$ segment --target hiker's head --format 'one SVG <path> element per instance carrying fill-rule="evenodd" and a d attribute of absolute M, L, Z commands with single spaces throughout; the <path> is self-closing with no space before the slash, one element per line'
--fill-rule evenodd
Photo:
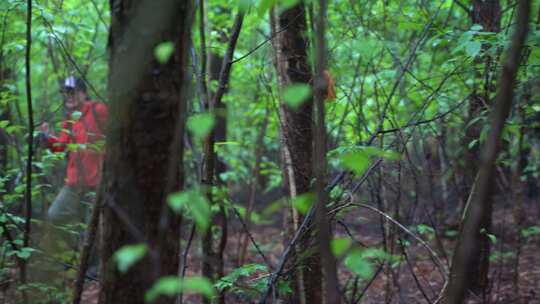
<path fill-rule="evenodd" d="M 63 96 L 64 103 L 64 107 L 69 111 L 77 110 L 80 106 L 87 98 L 86 86 L 85 81 L 81 79 L 73 76 L 68 76 L 64 81 L 62 87 L 61 92 Z"/>

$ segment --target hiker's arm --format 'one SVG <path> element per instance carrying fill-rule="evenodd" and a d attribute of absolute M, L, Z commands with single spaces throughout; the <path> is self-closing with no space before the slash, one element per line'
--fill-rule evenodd
<path fill-rule="evenodd" d="M 56 152 L 63 152 L 65 149 L 67 144 L 70 143 L 70 137 L 68 133 L 69 132 L 68 128 L 68 124 L 69 123 L 65 122 L 62 125 L 62 130 L 61 130 L 59 135 L 55 136 L 47 134 L 47 141 L 48 147 L 51 151 Z"/>

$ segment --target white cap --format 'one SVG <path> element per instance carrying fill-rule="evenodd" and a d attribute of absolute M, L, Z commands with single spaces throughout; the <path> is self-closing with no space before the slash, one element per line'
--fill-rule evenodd
<path fill-rule="evenodd" d="M 76 80 L 74 76 L 70 76 L 66 78 L 64 82 L 64 87 L 69 88 L 76 88 Z"/>

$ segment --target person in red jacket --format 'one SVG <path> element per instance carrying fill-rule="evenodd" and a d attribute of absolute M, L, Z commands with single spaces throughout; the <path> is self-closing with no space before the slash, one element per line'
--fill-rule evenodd
<path fill-rule="evenodd" d="M 86 209 L 81 201 L 82 196 L 96 189 L 99 182 L 101 168 L 104 156 L 103 149 L 105 126 L 108 112 L 105 104 L 88 99 L 85 82 L 81 79 L 71 76 L 64 80 L 62 92 L 66 118 L 62 123 L 62 128 L 58 135 L 53 135 L 47 122 L 43 123 L 40 127 L 42 133 L 46 139 L 47 146 L 54 152 L 65 152 L 67 156 L 67 166 L 65 184 L 58 194 L 48 210 L 48 220 L 54 224 L 63 224 L 77 220 L 84 221 Z"/>

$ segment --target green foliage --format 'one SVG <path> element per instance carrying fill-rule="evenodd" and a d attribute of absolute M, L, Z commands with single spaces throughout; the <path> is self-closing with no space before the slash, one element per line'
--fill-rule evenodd
<path fill-rule="evenodd" d="M 161 278 L 145 293 L 145 302 L 152 302 L 160 296 L 174 296 L 180 293 L 190 293 L 201 294 L 208 298 L 211 298 L 215 296 L 215 291 L 211 283 L 208 279 L 201 277 L 189 277 L 182 279 L 175 276 L 166 276 Z"/>
<path fill-rule="evenodd" d="M 540 235 L 540 226 L 531 226 L 521 230 L 521 234 L 524 238 L 528 238 L 528 237 Z"/>
<path fill-rule="evenodd" d="M 495 235 L 488 233 L 486 229 L 482 228 L 480 231 L 481 234 L 486 235 L 492 244 L 495 245 L 497 243 L 497 239 Z"/>
<path fill-rule="evenodd" d="M 283 92 L 283 98 L 286 104 L 290 107 L 294 109 L 298 109 L 304 102 L 306 102 L 309 97 L 311 97 L 311 86 L 304 84 L 292 84 L 285 88 Z"/>
<path fill-rule="evenodd" d="M 488 33 L 479 25 L 471 24 L 469 15 L 452 1 L 423 1 L 421 5 L 411 1 L 335 1 L 329 6 L 327 31 L 328 67 L 336 83 L 337 100 L 325 103 L 329 148 L 329 176 L 343 169 L 350 170 L 359 178 L 377 160 L 382 158 L 385 164 L 400 161 L 400 167 L 407 160 L 401 144 L 415 136 L 440 136 L 444 127 L 449 169 L 446 177 L 451 180 L 467 149 L 480 148 L 487 134 L 489 110 L 468 118 L 468 97 L 476 90 L 488 106 L 496 91 L 484 92 L 485 87 L 495 88 L 502 50 L 507 46 L 512 31 L 505 28 L 499 33 Z M 299 0 L 248 0 L 230 1 L 208 0 L 206 4 L 207 51 L 214 57 L 222 56 L 226 49 L 234 14 L 239 8 L 247 14 L 234 58 L 249 55 L 234 64 L 227 93 L 224 97 L 227 113 L 210 114 L 201 109 L 195 76 L 191 84 L 193 99 L 187 110 L 192 114 L 186 126 L 191 135 L 184 151 L 187 190 L 170 195 L 167 201 L 169 207 L 176 212 L 181 212 L 196 223 L 199 232 L 208 229 L 212 211 L 206 195 L 208 191 L 228 208 L 236 207 L 245 219 L 246 190 L 257 174 L 257 205 L 249 220 L 256 225 L 271 224 L 290 202 L 271 195 L 283 186 L 282 173 L 280 122 L 278 105 L 280 91 L 287 106 L 297 110 L 312 97 L 310 85 L 297 84 L 278 89 L 268 12 L 275 5 L 277 14 L 297 4 Z M 110 15 L 108 2 L 98 1 L 65 0 L 61 1 L 34 1 L 32 67 L 33 102 L 36 125 L 46 120 L 59 133 L 63 116 L 58 84 L 64 76 L 85 73 L 91 97 L 111 104 L 117 101 L 107 99 L 107 39 Z M 23 171 L 28 133 L 24 73 L 25 29 L 25 7 L 20 0 L 0 0 L 2 69 L 9 69 L 11 73 L 2 74 L 0 86 L 0 114 L 11 114 L 0 119 L 0 126 L 9 136 L 7 164 L 0 177 L 2 204 L 0 219 L 12 233 L 19 250 L 13 250 L 5 239 L 0 242 L 0 262 L 13 268 L 17 259 L 34 260 L 40 251 L 36 248 L 22 247 L 22 234 L 17 232 L 26 223 L 24 218 L 7 210 L 22 210 L 25 191 Z M 523 58 L 517 84 L 516 107 L 502 135 L 509 147 L 506 156 L 499 158 L 499 166 L 513 166 L 518 151 L 517 140 L 523 126 L 528 131 L 538 127 L 537 116 L 540 112 L 539 93 L 532 89 L 530 101 L 525 99 L 527 90 L 540 72 L 540 32 L 537 26 L 532 26 L 527 40 L 528 52 Z M 43 203 L 52 201 L 57 190 L 63 183 L 63 176 L 52 178 L 65 161 L 65 155 L 38 149 L 34 165 L 32 196 L 38 219 L 42 219 Z M 228 171 L 220 175 L 231 190 L 199 188 L 203 141 L 214 128 L 218 117 L 227 118 L 227 141 L 216 143 L 215 148 L 219 160 L 227 164 Z M 397 259 L 380 250 L 372 251 L 356 248 L 348 238 L 332 240 L 332 249 L 350 271 L 367 279 L 373 274 L 374 264 L 381 260 L 397 263 Z M 254 298 L 266 287 L 268 270 L 263 265 L 246 265 L 234 270 L 215 285 L 216 289 Z M 526 133 L 524 147 L 530 151 L 521 181 L 540 176 L 540 152 L 535 147 L 535 137 Z M 185 289 L 213 296 L 203 281 L 204 290 L 190 289 L 192 284 L 169 278 L 154 286 L 152 297 L 175 294 Z M 119 269 L 125 271 L 148 253 L 143 243 L 120 249 L 115 256 Z M 166 64 L 176 48 L 171 41 L 163 41 L 154 48 L 153 55 L 159 63 Z M 313 193 L 296 197 L 291 203 L 299 212 L 305 214 L 315 201 Z M 60 290 L 45 284 L 23 286 L 29 290 L 52 293 L 50 302 L 61 302 Z M 332 189 L 331 203 L 337 203 L 350 189 L 345 182 Z M 412 222 L 412 227 L 431 240 L 435 232 L 432 227 Z M 90 145 L 68 144 L 69 152 L 83 149 L 104 150 L 102 142 Z M 465 131 L 477 126 L 481 131 L 480 138 L 463 141 Z M 537 237 L 540 233 L 538 225 L 521 230 L 523 238 Z M 200 33 L 195 25 L 192 33 L 195 52 L 200 57 Z M 394 92 L 394 87 L 417 42 L 418 48 Z M 84 226 L 79 224 L 60 228 L 71 235 L 77 235 Z M 512 24 L 513 9 L 503 11 L 503 25 Z M 279 281 L 278 289 L 285 294 L 291 290 L 286 279 Z M 253 172 L 258 147 L 262 156 L 259 172 Z M 64 262 L 73 259 L 73 251 L 58 252 Z M 507 259 L 511 254 L 495 252 L 493 259 Z M 313 47 L 313 32 L 308 23 L 309 49 Z M 257 141 L 264 123 L 267 128 L 260 145 Z M 415 142 L 405 147 L 414 159 Z M 364 146 L 374 135 L 377 148 Z M 262 242 L 263 249 L 271 250 L 276 244 Z M 399 171 L 385 168 L 385 174 L 391 177 Z M 420 195 L 409 188 L 402 191 L 415 197 Z M 494 245 L 498 241 L 494 235 L 486 234 Z M 209 82 L 210 90 L 216 89 L 216 79 Z M 458 231 L 445 231 L 445 235 L 455 237 Z M 522 107 L 524 119 L 515 117 Z M 302 1 L 309 11 L 312 1 Z M 414 123 L 434 119 L 419 126 Z M 412 181 L 404 174 L 404 184 Z M 74 113 L 71 119 L 77 119 L 80 113 Z M 375 134 L 379 130 L 397 130 Z M 308 22 L 315 17 L 308 13 Z M 404 246 L 412 244 L 405 239 Z M 486 58 L 493 60 L 488 66 Z"/>
<path fill-rule="evenodd" d="M 364 152 L 360 151 L 359 152 L 351 153 L 344 154 L 341 158 L 342 165 L 346 168 L 353 171 L 357 176 L 361 176 L 365 171 L 368 168 L 370 160 L 368 155 Z"/>
<path fill-rule="evenodd" d="M 205 138 L 212 130 L 215 124 L 215 119 L 213 115 L 208 113 L 203 113 L 194 115 L 189 118 L 187 123 L 187 127 L 194 137 L 201 139 Z"/>
<path fill-rule="evenodd" d="M 293 198 L 292 203 L 293 207 L 298 210 L 301 214 L 307 214 L 307 213 L 311 207 L 316 201 L 316 196 L 314 193 L 308 192 L 309 193 L 304 193 Z"/>
<path fill-rule="evenodd" d="M 254 210 L 252 210 L 250 216 L 249 221 L 254 224 L 257 225 L 268 225 L 273 223 L 274 222 L 269 219 L 268 219 L 271 214 L 267 212 L 260 213 Z M 243 206 L 237 205 L 227 205 L 235 208 L 243 219 L 247 219 L 247 210 Z"/>
<path fill-rule="evenodd" d="M 495 250 L 490 254 L 489 259 L 492 262 L 500 262 L 502 263 L 507 262 L 515 257 L 516 254 L 512 251 L 503 251 Z"/>
<path fill-rule="evenodd" d="M 448 237 L 456 237 L 459 233 L 458 231 L 454 230 L 447 230 L 443 233 Z"/>
<path fill-rule="evenodd" d="M 136 263 L 146 255 L 148 248 L 146 244 L 137 244 L 133 245 L 128 245 L 124 246 L 117 251 L 114 255 L 114 260 L 116 261 L 118 269 L 120 272 L 124 273 L 128 271 L 130 267 Z"/>
<path fill-rule="evenodd" d="M 329 152 L 329 157 L 334 158 L 337 156 L 341 165 L 355 173 L 355 175 L 360 176 L 365 172 L 369 166 L 372 159 L 376 157 L 385 158 L 391 160 L 398 160 L 399 156 L 396 152 L 386 151 L 373 147 L 353 146 L 351 147 L 341 147 L 335 150 Z"/>
<path fill-rule="evenodd" d="M 26 260 L 30 258 L 31 254 L 35 251 L 35 249 L 30 247 L 24 247 L 18 250 L 11 250 L 6 253 L 7 256 L 17 256 L 18 258 Z"/>
<path fill-rule="evenodd" d="M 192 217 L 196 224 L 199 231 L 206 231 L 210 224 L 210 216 L 211 212 L 210 208 L 210 204 L 204 193 L 200 188 L 188 190 L 170 194 L 167 200 L 168 204 L 174 211 L 179 213 L 185 211 L 187 215 Z"/>
<path fill-rule="evenodd" d="M 261 296 L 261 294 L 267 289 L 269 277 L 267 268 L 265 265 L 257 264 L 247 264 L 235 269 L 220 279 L 215 284 L 216 289 L 238 295 L 255 299 Z M 277 288 L 280 294 L 288 294 L 292 291 L 287 281 L 278 281 Z"/>
<path fill-rule="evenodd" d="M 427 236 L 429 240 L 432 240 L 434 238 L 435 234 L 435 229 L 434 229 L 430 226 L 422 224 L 420 224 L 416 226 L 416 230 L 422 235 L 423 235 Z"/>
<path fill-rule="evenodd" d="M 368 260 L 362 251 L 358 249 L 355 249 L 348 254 L 344 262 L 346 267 L 350 269 L 354 273 L 359 276 L 366 279 L 370 278 L 374 272 L 372 263 Z"/>
<path fill-rule="evenodd" d="M 294 6 L 300 2 L 299 0 L 262 0 L 257 2 L 259 2 L 259 4 L 257 9 L 258 17 L 262 17 L 267 13 L 270 8 L 277 5 L 277 7 L 278 5 L 280 10 L 285 10 Z M 303 1 L 306 2 L 308 1 Z"/>
<path fill-rule="evenodd" d="M 259 264 L 247 264 L 235 269 L 231 272 L 220 279 L 215 285 L 216 288 L 221 291 L 226 290 L 230 290 L 234 292 L 242 292 L 243 288 L 239 287 L 239 280 L 253 275 L 257 273 L 266 272 L 267 270 L 266 266 Z"/>
<path fill-rule="evenodd" d="M 351 242 L 350 238 L 337 238 L 332 240 L 331 244 L 331 248 L 332 252 L 336 257 L 340 256 L 346 252 L 350 247 L 352 242 Z"/>
<path fill-rule="evenodd" d="M 162 64 L 165 64 L 173 53 L 174 51 L 174 46 L 173 42 L 169 41 L 167 41 L 159 44 L 155 47 L 154 51 L 154 55 L 158 62 Z"/>
<path fill-rule="evenodd" d="M 361 278 L 368 279 L 372 277 L 374 273 L 374 263 L 381 263 L 385 261 L 389 262 L 393 266 L 399 265 L 400 257 L 398 256 L 394 256 L 389 254 L 382 249 L 374 248 L 362 249 L 358 248 L 354 248 L 348 252 L 345 258 L 344 263 L 347 268 L 355 274 L 361 277 Z"/>

